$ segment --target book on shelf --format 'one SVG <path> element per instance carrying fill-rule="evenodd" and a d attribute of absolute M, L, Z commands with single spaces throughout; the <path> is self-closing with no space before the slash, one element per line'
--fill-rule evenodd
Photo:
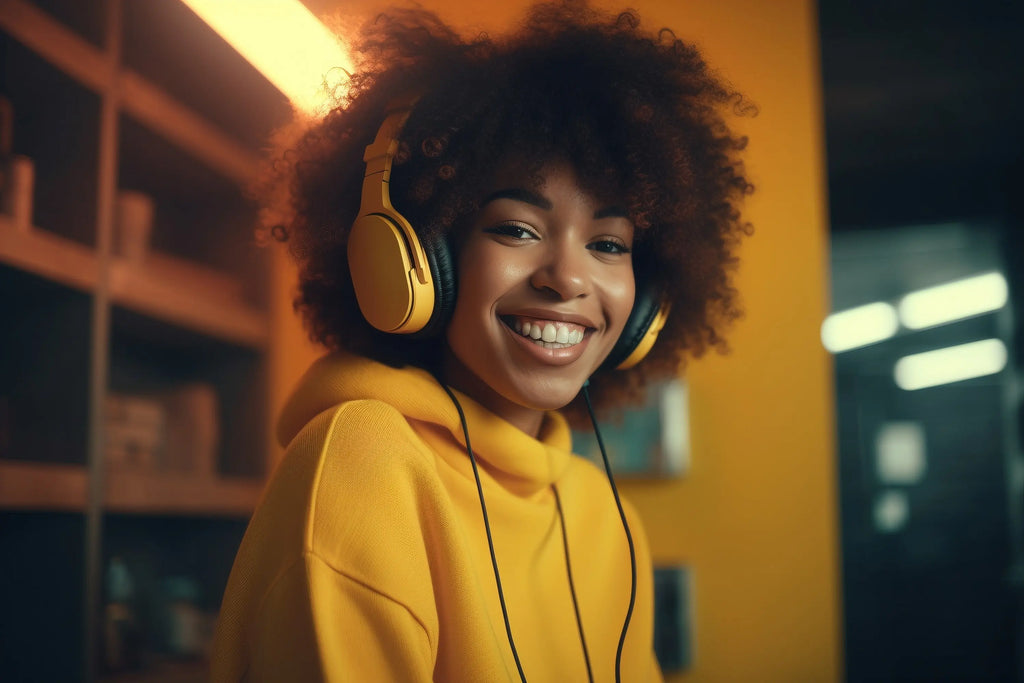
<path fill-rule="evenodd" d="M 105 420 L 105 455 L 108 468 L 122 471 L 153 472 L 172 472 L 207 477 L 215 476 L 220 436 L 218 403 L 215 389 L 209 384 L 197 382 L 178 386 L 157 394 L 134 395 L 130 394 L 111 394 L 107 400 Z"/>

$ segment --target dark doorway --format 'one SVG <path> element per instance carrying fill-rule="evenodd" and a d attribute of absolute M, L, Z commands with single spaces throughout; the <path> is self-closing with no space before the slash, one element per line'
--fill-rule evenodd
<path fill-rule="evenodd" d="M 848 681 L 1024 681 L 1021 642 L 1022 520 L 1021 387 L 1024 245 L 1024 215 L 1018 205 L 1024 155 L 1024 87 L 1024 3 L 1015 1 L 820 0 L 820 11 L 833 254 L 833 311 L 874 302 L 897 304 L 902 296 L 922 288 L 986 272 L 1001 272 L 1008 285 L 1008 301 L 1001 309 L 917 331 L 902 326 L 887 340 L 835 354 L 846 676 Z M 893 374 L 896 361 L 908 355 L 983 339 L 997 339 L 1006 348 L 1006 366 L 997 373 L 919 390 L 900 389 Z M 886 437 L 893 434 L 919 442 L 920 461 L 915 472 L 886 472 Z"/>

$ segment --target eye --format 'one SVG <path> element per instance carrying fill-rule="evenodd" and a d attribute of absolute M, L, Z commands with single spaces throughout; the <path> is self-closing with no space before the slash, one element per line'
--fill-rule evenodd
<path fill-rule="evenodd" d="M 538 239 L 537 235 L 531 227 L 525 224 L 516 222 L 508 222 L 485 228 L 483 232 L 509 238 L 514 241 L 523 241 L 533 239 Z"/>
<path fill-rule="evenodd" d="M 612 239 L 602 239 L 588 244 L 586 248 L 605 254 L 629 254 L 632 250 L 623 241 Z"/>

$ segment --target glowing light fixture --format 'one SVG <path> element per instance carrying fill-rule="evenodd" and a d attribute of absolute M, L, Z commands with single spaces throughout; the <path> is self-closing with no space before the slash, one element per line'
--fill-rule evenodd
<path fill-rule="evenodd" d="M 895 308 L 888 303 L 876 302 L 834 313 L 828 316 L 822 325 L 821 338 L 824 345 L 830 352 L 836 353 L 878 342 L 894 336 L 899 326 Z"/>
<path fill-rule="evenodd" d="M 900 388 L 907 390 L 915 390 L 998 373 L 1005 367 L 1007 360 L 1006 346 L 999 339 L 988 339 L 912 355 L 899 359 L 895 365 L 894 372 L 895 381 Z"/>
<path fill-rule="evenodd" d="M 329 71 L 339 67 L 351 72 L 352 62 L 335 35 L 325 26 L 298 0 L 181 0 L 257 69 L 276 87 L 289 98 L 295 107 L 309 114 L 317 114 L 326 99 L 323 85 Z"/>
<path fill-rule="evenodd" d="M 883 533 L 892 533 L 897 532 L 904 528 L 908 522 L 910 509 L 908 497 L 905 492 L 897 490 L 890 490 L 882 493 L 876 497 L 874 504 L 874 521 L 876 530 Z"/>
<path fill-rule="evenodd" d="M 1002 274 L 995 271 L 980 275 L 913 292 L 903 297 L 898 308 L 901 322 L 909 329 L 918 329 L 938 325 L 1000 309 L 1007 303 L 1008 289 L 1006 281 Z"/>

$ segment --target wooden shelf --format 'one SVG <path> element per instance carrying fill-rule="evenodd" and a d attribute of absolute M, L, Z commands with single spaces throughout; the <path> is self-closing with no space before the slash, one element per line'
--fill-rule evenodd
<path fill-rule="evenodd" d="M 33 229 L 28 231 L 17 230 L 9 216 L 0 214 L 0 262 L 41 277 L 86 292 L 94 291 L 98 281 L 98 261 L 94 251 L 87 246 L 45 231 Z"/>
<path fill-rule="evenodd" d="M 142 514 L 154 514 L 240 516 L 251 514 L 259 500 L 264 486 L 263 481 L 243 479 L 231 479 L 166 472 L 108 472 L 106 478 L 105 508 L 110 512 Z"/>
<path fill-rule="evenodd" d="M 131 514 L 159 514 L 243 517 L 252 513 L 262 493 L 264 482 L 250 479 L 233 479 L 164 472 L 107 472 L 105 476 L 106 490 L 104 508 L 108 512 Z M 0 460 L 0 509 L 35 511 L 84 511 L 87 503 L 87 474 L 85 466 L 8 460 Z"/>
<path fill-rule="evenodd" d="M 111 301 L 117 305 L 218 339 L 260 350 L 267 345 L 270 324 L 263 312 L 245 303 L 240 296 L 240 285 L 230 278 L 206 267 L 154 254 L 152 263 L 136 264 L 113 258 L 110 273 Z M 18 231 L 9 217 L 0 214 L 0 262 L 41 277 L 86 292 L 95 291 L 98 281 L 98 260 L 94 251 L 88 247 L 39 229 Z"/>
<path fill-rule="evenodd" d="M 8 460 L 0 460 L 0 509 L 63 511 L 84 511 L 87 499 L 87 475 L 84 466 Z"/>

